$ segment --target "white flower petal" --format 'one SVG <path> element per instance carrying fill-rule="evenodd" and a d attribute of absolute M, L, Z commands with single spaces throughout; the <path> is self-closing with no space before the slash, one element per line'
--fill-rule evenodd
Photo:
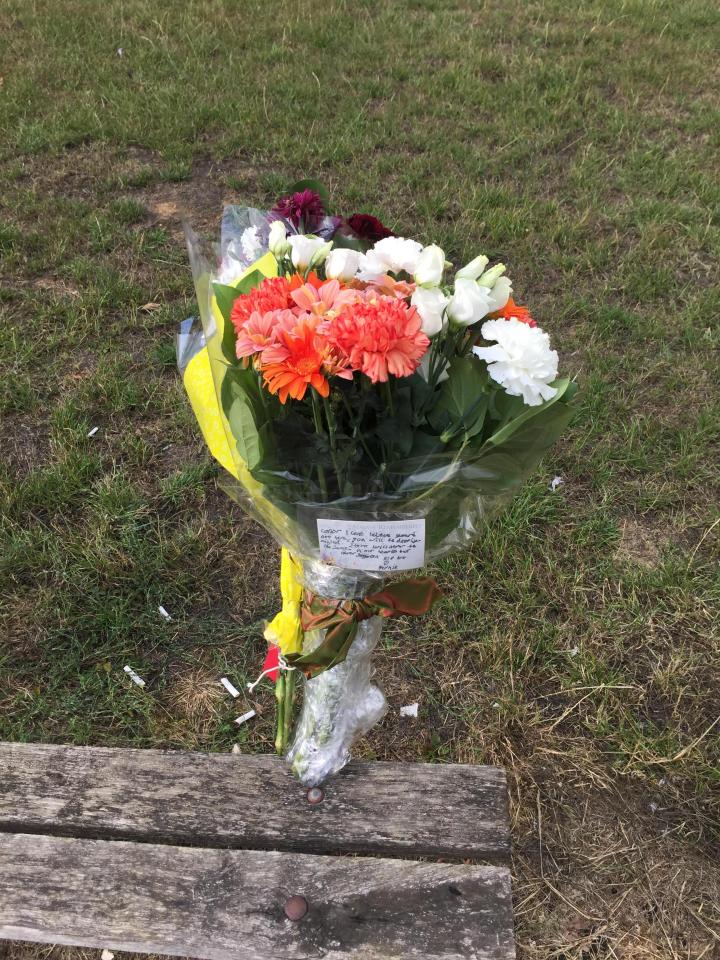
<path fill-rule="evenodd" d="M 507 303 L 512 293 L 512 284 L 508 277 L 500 276 L 496 281 L 490 291 L 489 306 L 489 312 L 492 313 L 502 309 Z"/>
<path fill-rule="evenodd" d="M 411 298 L 411 305 L 415 307 L 421 319 L 423 332 L 430 338 L 440 333 L 445 325 L 444 314 L 448 299 L 439 288 L 427 289 L 418 287 L 414 292 Z"/>
<path fill-rule="evenodd" d="M 328 256 L 325 263 L 325 274 L 328 279 L 337 279 L 341 281 L 349 281 L 356 275 L 361 259 L 361 253 L 355 250 L 346 248 L 334 248 Z"/>
<path fill-rule="evenodd" d="M 429 245 L 423 249 L 418 259 L 414 277 L 416 283 L 420 286 L 429 287 L 437 287 L 441 281 L 445 267 L 445 253 L 438 245 Z"/>
<path fill-rule="evenodd" d="M 311 265 L 316 266 L 320 264 L 332 248 L 332 244 L 318 237 L 302 235 L 295 235 L 286 237 L 291 249 L 291 258 L 294 266 L 302 270 L 306 269 Z"/>
<path fill-rule="evenodd" d="M 539 327 L 534 328 L 515 318 L 487 320 L 480 329 L 484 340 L 496 341 L 495 345 L 488 347 L 473 347 L 474 354 L 487 363 L 490 377 L 502 386 L 510 396 L 521 396 L 526 405 L 535 406 L 554 397 L 557 391 L 549 385 L 557 376 L 558 366 L 558 353 L 551 349 L 548 335 Z"/>
<path fill-rule="evenodd" d="M 366 274 L 361 279 L 381 276 L 390 272 L 396 274 L 404 272 L 412 276 L 415 274 L 420 256 L 423 250 L 422 245 L 414 240 L 398 237 L 388 237 L 379 241 L 363 256 L 360 266 L 361 274 Z"/>
<path fill-rule="evenodd" d="M 469 278 L 455 278 L 454 291 L 449 303 L 447 312 L 452 322 L 457 326 L 467 327 L 481 320 L 489 311 L 490 292 L 488 288 L 479 286 L 476 281 Z"/>

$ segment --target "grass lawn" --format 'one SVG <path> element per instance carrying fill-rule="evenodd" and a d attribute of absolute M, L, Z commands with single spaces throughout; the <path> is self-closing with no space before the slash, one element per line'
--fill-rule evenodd
<path fill-rule="evenodd" d="M 719 163 L 720 135 L 720 10 L 707 0 L 486 0 L 269 0 L 2 1 L 0 21 L 0 739 L 210 750 L 272 751 L 272 691 L 257 690 L 260 718 L 237 730 L 235 708 L 216 681 L 226 673 L 240 687 L 263 660 L 262 620 L 276 611 L 278 553 L 267 535 L 222 494 L 174 369 L 174 328 L 195 309 L 180 219 L 214 235 L 224 200 L 265 206 L 292 180 L 312 174 L 329 184 L 336 209 L 377 213 L 399 232 L 440 243 L 455 263 L 482 251 L 507 263 L 519 302 L 528 302 L 583 388 L 576 424 L 509 510 L 468 552 L 443 562 L 437 572 L 447 596 L 426 619 L 393 624 L 375 662 L 393 710 L 357 751 L 366 758 L 502 763 L 510 779 L 518 951 L 525 960 L 710 959 L 720 940 L 719 771 L 720 423 Z M 15 945 L 0 948 L 16 960 L 92 957 L 96 953 Z M 121 669 L 129 662 L 148 682 L 144 691 L 132 685 Z M 419 719 L 400 719 L 398 707 L 418 699 Z"/>

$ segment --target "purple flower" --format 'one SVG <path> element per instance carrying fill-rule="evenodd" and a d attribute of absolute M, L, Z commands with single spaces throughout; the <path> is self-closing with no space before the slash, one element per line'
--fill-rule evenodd
<path fill-rule="evenodd" d="M 308 189 L 281 198 L 272 209 L 272 213 L 284 219 L 298 229 L 302 226 L 304 232 L 311 232 L 317 227 L 324 217 L 324 208 L 320 195 L 315 191 Z"/>

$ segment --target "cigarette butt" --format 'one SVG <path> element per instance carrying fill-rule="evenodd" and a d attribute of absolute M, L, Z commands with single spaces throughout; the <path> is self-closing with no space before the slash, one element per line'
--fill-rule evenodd
<path fill-rule="evenodd" d="M 231 696 L 236 699 L 239 695 L 239 692 L 227 677 L 221 677 L 220 682 Z"/>
<path fill-rule="evenodd" d="M 257 715 L 255 710 L 251 710 L 246 713 L 236 718 L 234 722 L 238 725 L 242 725 L 243 724 Z"/>
<path fill-rule="evenodd" d="M 158 611 L 163 618 L 168 621 L 171 621 L 172 619 L 171 615 L 168 612 L 162 605 L 158 605 Z"/>
<path fill-rule="evenodd" d="M 98 426 L 94 426 L 87 434 L 87 438 L 91 438 L 98 432 L 99 428 Z"/>
<path fill-rule="evenodd" d="M 129 665 L 124 666 L 124 671 L 137 686 L 144 687 L 145 685 L 145 680 L 140 677 Z"/>

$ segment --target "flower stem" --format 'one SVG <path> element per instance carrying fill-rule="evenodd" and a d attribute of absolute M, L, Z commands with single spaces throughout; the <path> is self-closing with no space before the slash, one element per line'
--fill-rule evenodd
<path fill-rule="evenodd" d="M 277 702 L 276 715 L 276 733 L 275 748 L 277 753 L 281 755 L 284 753 L 284 742 L 285 720 L 284 716 L 285 698 L 285 688 L 286 676 L 284 671 L 280 671 L 275 687 L 275 697 Z"/>
<path fill-rule="evenodd" d="M 353 439 L 358 440 L 375 468 L 379 470 L 379 466 L 367 444 L 360 428 L 360 424 L 356 418 L 348 400 L 341 390 L 341 395 L 351 424 L 353 429 Z"/>
<path fill-rule="evenodd" d="M 328 431 L 332 461 L 336 476 L 338 491 L 341 497 L 343 495 L 344 483 L 337 458 L 337 451 L 336 430 L 335 417 L 330 403 L 327 398 L 323 398 L 323 407 L 328 427 Z"/>
<path fill-rule="evenodd" d="M 311 398 L 314 424 L 316 432 L 318 436 L 324 436 L 324 431 L 322 425 L 321 415 L 316 392 L 313 387 L 311 390 Z M 328 501 L 328 492 L 326 479 L 323 465 L 318 461 L 317 466 L 319 483 L 324 502 Z"/>
<path fill-rule="evenodd" d="M 293 702 L 294 696 L 296 671 L 293 670 L 287 673 L 285 677 L 283 717 L 283 741 L 282 750 L 283 754 L 287 749 L 290 737 L 291 727 L 293 715 Z"/>
<path fill-rule="evenodd" d="M 384 382 L 384 390 L 387 403 L 391 418 L 395 414 L 393 400 L 392 393 L 389 380 Z"/>

